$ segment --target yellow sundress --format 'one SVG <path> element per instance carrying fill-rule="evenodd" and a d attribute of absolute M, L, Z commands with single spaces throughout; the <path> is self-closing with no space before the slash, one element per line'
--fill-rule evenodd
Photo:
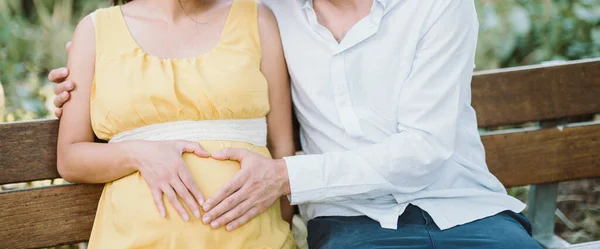
<path fill-rule="evenodd" d="M 96 10 L 94 14 L 94 23 L 96 31 L 96 63 L 94 83 L 91 92 L 91 121 L 94 132 L 101 139 L 110 140 L 116 136 L 132 131 L 163 124 L 161 134 L 166 134 L 164 130 L 187 135 L 196 132 L 204 132 L 205 137 L 214 134 L 206 131 L 177 125 L 183 122 L 210 121 L 224 121 L 222 130 L 217 123 L 213 139 L 197 141 L 208 151 L 213 152 L 228 147 L 245 148 L 266 156 L 271 156 L 265 146 L 235 139 L 236 134 L 228 136 L 233 129 L 228 120 L 263 120 L 269 111 L 268 84 L 260 69 L 261 58 L 256 0 L 234 0 L 217 46 L 205 54 L 194 58 L 163 59 L 144 52 L 131 35 L 119 6 Z M 227 231 L 223 228 L 214 230 L 189 213 L 190 221 L 184 222 L 166 199 L 167 217 L 163 219 L 158 212 L 147 184 L 138 172 L 105 185 L 99 204 L 89 244 L 89 249 L 123 249 L 146 248 L 174 249 L 253 248 L 294 248 L 295 244 L 289 226 L 281 217 L 279 202 L 245 225 L 233 231 Z M 209 197 L 241 168 L 238 162 L 200 158 L 188 153 L 183 155 L 184 160 L 205 197 Z M 237 125 L 244 130 L 243 122 L 233 122 Z M 236 135 L 261 136 L 265 133 Z"/>

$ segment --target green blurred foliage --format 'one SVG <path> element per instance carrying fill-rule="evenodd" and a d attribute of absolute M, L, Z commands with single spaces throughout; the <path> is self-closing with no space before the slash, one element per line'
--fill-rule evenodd
<path fill-rule="evenodd" d="M 92 11 L 106 1 L 40 0 L 5 0 L 0 2 L 0 80 L 6 95 L 5 121 L 22 120 L 51 117 L 53 96 L 52 87 L 47 81 L 46 76 L 50 69 L 65 65 L 67 55 L 65 51 L 65 44 L 70 38 L 77 22 L 86 14 Z"/>
<path fill-rule="evenodd" d="M 476 59 L 476 70 L 480 70 L 534 64 L 552 60 L 571 60 L 585 58 L 600 57 L 600 0 L 476 0 L 480 23 L 480 34 Z M 53 98 L 52 85 L 47 81 L 46 76 L 50 69 L 66 65 L 65 44 L 70 38 L 76 24 L 84 16 L 100 6 L 108 6 L 108 0 L 9 0 L 0 2 L 0 79 L 6 95 L 5 121 L 22 120 L 53 117 Z"/>
<path fill-rule="evenodd" d="M 480 0 L 476 2 L 480 23 L 480 33 L 476 61 L 477 65 L 476 70 L 481 70 L 514 66 L 536 64 L 547 61 L 564 60 L 570 60 L 600 57 L 600 0 L 493 0 Z"/>

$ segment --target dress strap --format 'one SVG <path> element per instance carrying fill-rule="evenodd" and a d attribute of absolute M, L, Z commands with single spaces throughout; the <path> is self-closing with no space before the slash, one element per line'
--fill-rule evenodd
<path fill-rule="evenodd" d="M 258 23 L 258 0 L 233 0 L 227 21 L 227 22 L 223 30 L 221 41 L 222 45 L 230 47 L 234 47 L 238 49 L 242 49 L 246 52 L 250 53 L 259 60 L 261 56 L 260 37 Z"/>
<path fill-rule="evenodd" d="M 110 59 L 106 56 L 113 56 L 122 54 L 125 51 L 130 51 L 136 46 L 130 38 L 130 34 L 123 17 L 120 6 L 111 6 L 113 7 L 103 8 L 97 10 L 90 15 L 94 23 L 96 39 L 96 61 Z"/>
<path fill-rule="evenodd" d="M 92 22 L 94 25 L 95 27 L 95 12 L 92 12 L 90 15 L 90 17 L 92 21 Z"/>

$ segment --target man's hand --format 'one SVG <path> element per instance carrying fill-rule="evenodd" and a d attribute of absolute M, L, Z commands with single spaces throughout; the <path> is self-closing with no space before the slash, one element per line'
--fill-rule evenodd
<path fill-rule="evenodd" d="M 290 190 L 289 183 L 285 161 L 281 159 L 277 160 L 270 159 L 256 153 L 242 149 L 229 148 L 210 155 L 215 159 L 220 160 L 232 160 L 239 161 L 241 165 L 241 169 L 230 181 L 225 184 L 210 198 L 204 203 L 203 208 L 207 212 L 203 217 L 203 223 L 210 224 L 212 228 L 218 228 L 226 224 L 226 229 L 230 231 L 241 226 L 263 212 L 282 196 L 289 194 Z"/>
<path fill-rule="evenodd" d="M 59 119 L 62 114 L 62 106 L 68 101 L 70 97 L 70 93 L 75 87 L 74 83 L 66 80 L 69 74 L 68 68 L 64 67 L 62 68 L 54 69 L 49 73 L 48 78 L 51 82 L 57 83 L 54 89 L 56 96 L 54 100 L 54 104 L 57 108 L 55 114 Z M 67 42 L 66 47 L 67 53 L 69 50 L 72 42 Z"/>

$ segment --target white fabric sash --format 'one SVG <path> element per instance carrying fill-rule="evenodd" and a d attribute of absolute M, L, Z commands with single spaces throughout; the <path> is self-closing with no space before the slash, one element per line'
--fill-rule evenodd
<path fill-rule="evenodd" d="M 266 146 L 267 134 L 267 127 L 266 118 L 258 118 L 256 119 L 241 119 L 219 120 L 185 121 L 168 122 L 149 125 L 120 133 L 111 138 L 109 142 L 110 143 L 132 140 L 149 140 L 153 141 L 162 140 L 183 140 L 194 141 L 217 140 L 247 142 L 259 146 Z"/>

